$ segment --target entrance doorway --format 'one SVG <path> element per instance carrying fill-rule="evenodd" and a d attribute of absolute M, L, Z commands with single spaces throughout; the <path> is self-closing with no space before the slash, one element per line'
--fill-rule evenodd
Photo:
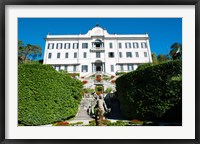
<path fill-rule="evenodd" d="M 96 71 L 101 71 L 101 66 L 96 66 Z"/>
<path fill-rule="evenodd" d="M 97 60 L 93 63 L 92 64 L 92 72 L 101 72 L 105 71 L 105 62 L 104 64 L 101 60 Z"/>

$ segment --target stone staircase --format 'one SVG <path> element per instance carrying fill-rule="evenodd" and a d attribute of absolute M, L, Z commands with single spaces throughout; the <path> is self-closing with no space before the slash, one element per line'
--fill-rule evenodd
<path fill-rule="evenodd" d="M 105 88 L 110 87 L 113 89 L 114 92 L 116 89 L 115 85 L 113 85 L 113 84 L 109 82 L 104 80 L 103 83 L 103 84 Z"/>
<path fill-rule="evenodd" d="M 102 72 L 96 71 L 98 72 L 87 74 L 89 75 L 84 76 L 84 80 L 86 80 L 89 82 L 86 84 L 84 84 L 84 88 L 94 88 L 96 84 L 97 85 L 103 85 L 105 89 L 109 87 L 110 87 L 114 90 L 113 91 L 117 90 L 115 88 L 115 84 L 114 86 L 111 82 L 104 80 L 101 81 L 103 82 L 98 82 L 95 80 L 95 76 L 97 75 L 101 75 L 101 76 L 105 75 L 109 77 L 113 76 L 112 75 L 108 73 Z M 95 75 L 92 79 L 90 76 L 94 75 Z"/>
<path fill-rule="evenodd" d="M 77 120 L 92 120 L 92 118 L 87 114 L 87 110 L 89 107 L 90 103 L 92 99 L 90 98 L 82 98 L 79 108 L 78 112 L 74 120 L 76 121 Z"/>
<path fill-rule="evenodd" d="M 81 100 L 78 112 L 74 120 L 75 121 L 88 120 L 92 120 L 92 118 L 88 115 L 87 110 L 89 107 L 93 98 L 82 98 L 82 100 Z M 98 75 L 107 75 L 108 77 L 112 76 L 110 74 L 108 75 L 105 73 L 99 72 L 95 72 L 97 73 L 93 73 L 86 75 L 88 76 L 83 77 L 85 78 L 83 79 L 88 81 L 88 83 L 84 84 L 84 88 L 92 88 L 94 89 L 96 84 L 98 83 L 96 81 L 95 78 L 96 77 L 92 78 L 89 76 L 96 75 L 94 76 Z M 105 89 L 109 87 L 111 87 L 114 91 L 115 89 L 115 85 L 114 85 L 110 82 L 105 80 L 101 80 L 103 81 L 99 83 L 104 86 L 104 90 Z"/>
<path fill-rule="evenodd" d="M 96 84 L 97 85 L 104 85 L 105 83 L 106 87 L 106 88 L 110 86 L 109 85 L 111 86 L 109 87 L 114 87 L 110 85 L 111 83 L 108 82 L 104 80 L 101 82 L 97 82 L 95 79 L 96 75 L 102 75 L 100 76 L 105 75 L 107 75 L 103 72 L 97 72 L 95 73 L 91 73 L 85 76 L 83 77 L 85 78 L 80 79 L 81 81 L 86 80 L 87 80 L 88 83 L 84 84 L 83 87 L 86 88 L 93 88 L 94 90 Z M 92 76 L 94 77 L 91 77 Z"/>
<path fill-rule="evenodd" d="M 81 100 L 78 112 L 74 120 L 75 121 L 83 121 L 88 120 L 86 121 L 93 120 L 89 115 L 88 116 L 87 110 L 89 107 L 91 103 L 91 101 L 95 98 L 84 97 L 86 98 L 82 98 L 82 100 Z M 94 89 L 97 83 L 97 81 L 95 79 L 96 75 L 102 75 L 100 76 L 106 75 L 109 77 L 111 77 L 110 73 L 109 75 L 108 75 L 105 73 L 99 72 L 95 72 L 97 73 L 93 73 L 89 74 L 82 79 L 82 80 L 86 80 L 88 81 L 85 85 L 84 83 L 84 88 L 92 88 Z M 113 89 L 114 92 L 116 89 L 114 84 L 113 84 L 108 80 L 102 80 L 102 82 L 98 83 L 102 85 L 103 87 L 104 85 L 104 89 L 105 91 L 107 87 L 108 89 L 108 87 Z M 93 77 L 89 77 L 93 75 L 94 75 Z"/>

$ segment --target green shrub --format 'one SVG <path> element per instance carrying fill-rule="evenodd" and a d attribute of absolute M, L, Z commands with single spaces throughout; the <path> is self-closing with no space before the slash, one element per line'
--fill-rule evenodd
<path fill-rule="evenodd" d="M 148 67 L 153 66 L 153 64 L 151 63 L 144 63 L 146 64 L 142 64 L 138 66 L 137 70 L 139 70 L 144 69 Z"/>
<path fill-rule="evenodd" d="M 89 125 L 86 126 L 96 126 L 96 124 L 95 120 L 91 120 L 90 122 L 89 120 Z"/>
<path fill-rule="evenodd" d="M 118 120 L 118 121 L 107 124 L 107 126 L 128 126 L 129 124 L 130 123 L 120 120 Z"/>
<path fill-rule="evenodd" d="M 71 76 L 55 71 L 50 65 L 32 64 L 22 64 L 18 66 L 18 120 L 20 124 L 29 125 L 43 125 L 52 123 L 65 120 L 70 117 L 72 117 L 76 115 L 81 98 L 82 83 L 78 80 L 71 78 Z"/>
<path fill-rule="evenodd" d="M 80 74 L 81 73 L 68 73 L 73 77 L 74 77 L 78 76 L 79 78 Z"/>
<path fill-rule="evenodd" d="M 118 93 L 120 104 L 121 109 L 123 114 L 128 118 L 133 119 L 146 119 L 144 120 L 151 119 L 156 119 L 163 116 L 166 112 L 171 109 L 179 103 L 181 102 L 182 98 L 182 79 L 180 78 L 182 74 L 182 65 L 181 61 L 173 61 L 161 64 L 145 68 L 146 69 L 137 70 L 126 74 L 120 77 L 116 81 L 116 88 Z M 181 111 L 178 112 L 181 113 Z"/>
<path fill-rule="evenodd" d="M 103 89 L 103 87 L 101 86 L 96 86 L 95 88 L 95 92 L 101 92 Z"/>
<path fill-rule="evenodd" d="M 109 86 L 105 91 L 105 93 L 110 93 L 112 90 L 111 86 L 110 88 Z"/>
<path fill-rule="evenodd" d="M 94 89 L 90 88 L 85 88 L 84 87 L 83 92 L 88 93 L 93 93 L 94 91 Z"/>
<path fill-rule="evenodd" d="M 116 72 L 116 75 L 122 75 L 128 73 L 126 72 Z"/>
<path fill-rule="evenodd" d="M 111 78 L 109 77 L 103 77 L 103 80 L 109 81 Z"/>

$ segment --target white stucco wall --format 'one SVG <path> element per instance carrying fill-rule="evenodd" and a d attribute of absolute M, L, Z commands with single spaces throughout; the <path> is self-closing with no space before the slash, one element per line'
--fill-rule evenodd
<path fill-rule="evenodd" d="M 96 26 L 91 30 L 89 30 L 87 34 L 71 35 L 47 35 L 46 40 L 44 58 L 44 64 L 50 64 L 53 66 L 60 66 L 60 69 L 64 69 L 67 65 L 67 71 L 73 72 L 73 66 L 76 65 L 77 67 L 77 71 L 82 76 L 92 73 L 92 63 L 95 63 L 95 61 L 100 60 L 105 66 L 105 72 L 114 75 L 118 71 L 128 71 L 128 65 L 132 65 L 134 71 L 138 66 L 140 64 L 145 63 L 152 62 L 150 46 L 148 34 L 126 35 L 108 34 L 108 32 L 100 27 Z M 103 51 L 101 51 L 101 57 L 96 59 L 96 51 L 91 51 L 91 49 L 95 49 L 92 44 L 97 39 L 101 40 L 104 44 Z M 82 72 L 82 65 L 88 65 L 88 72 Z M 79 43 L 79 49 L 72 49 L 73 43 Z M 54 49 L 48 49 L 48 43 L 54 43 Z M 70 43 L 70 49 L 64 49 L 64 43 Z M 57 43 L 62 43 L 62 49 L 56 49 Z M 88 43 L 88 48 L 84 49 L 82 47 L 82 43 Z M 125 43 L 131 43 L 131 48 L 125 48 Z M 138 43 L 140 48 L 133 48 L 133 43 Z M 141 48 L 141 43 L 146 43 L 147 48 Z M 109 52 L 114 52 L 114 57 L 112 58 L 109 57 Z M 127 58 L 126 53 L 131 52 L 133 56 Z M 114 65 L 114 72 L 111 72 L 111 65 Z M 85 51 L 87 56 L 85 59 L 83 56 Z M 122 54 L 122 58 L 119 57 L 119 52 L 123 53 Z M 112 43 L 113 48 L 110 48 L 109 43 Z M 143 56 L 145 51 L 147 53 L 147 57 Z M 51 53 L 51 58 L 47 58 L 49 53 Z M 57 58 L 57 53 L 60 53 L 60 58 Z M 65 58 L 65 53 L 68 53 L 68 58 Z M 74 58 L 74 53 L 77 53 L 77 58 Z M 123 48 L 119 48 L 119 44 L 120 42 Z M 140 57 L 136 57 L 136 53 L 137 51 Z M 123 67 L 123 70 L 120 68 Z"/>

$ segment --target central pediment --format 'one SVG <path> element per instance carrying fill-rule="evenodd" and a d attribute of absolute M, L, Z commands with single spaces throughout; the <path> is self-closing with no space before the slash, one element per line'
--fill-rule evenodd
<path fill-rule="evenodd" d="M 94 27 L 91 31 L 91 35 L 94 36 L 103 36 L 104 35 L 104 31 L 101 27 L 98 26 Z"/>

